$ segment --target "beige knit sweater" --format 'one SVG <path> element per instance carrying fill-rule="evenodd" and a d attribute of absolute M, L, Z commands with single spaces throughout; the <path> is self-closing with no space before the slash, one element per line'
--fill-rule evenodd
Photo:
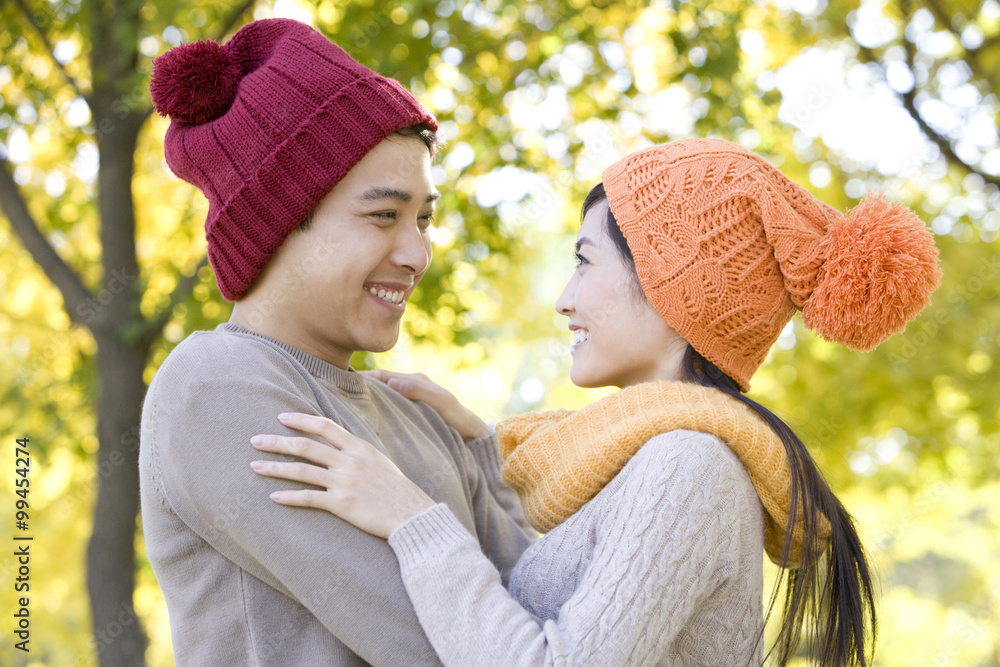
<path fill-rule="evenodd" d="M 225 323 L 213 331 L 195 333 L 175 348 L 152 380 L 143 408 L 140 455 L 143 534 L 149 558 L 167 603 L 177 667 L 269 667 L 328 665 L 438 665 L 438 660 L 415 615 L 400 578 L 397 562 L 387 543 L 321 511 L 279 506 L 268 498 L 270 491 L 302 485 L 254 475 L 249 462 L 262 456 L 248 442 L 257 433 L 290 433 L 275 418 L 283 410 L 325 415 L 376 446 L 436 501 L 447 504 L 454 513 L 450 518 L 507 577 L 535 533 L 525 524 L 516 495 L 502 484 L 495 438 L 482 438 L 466 444 L 428 405 L 407 400 L 381 383 L 341 369 L 287 345 Z"/>
<path fill-rule="evenodd" d="M 403 581 L 421 624 L 443 664 L 457 666 L 595 665 L 599 667 L 633 665 L 759 665 L 762 661 L 762 592 L 763 508 L 744 467 L 734 452 L 715 436 L 680 430 L 652 437 L 609 484 L 575 514 L 523 553 L 505 590 L 495 566 L 481 553 L 480 546 L 443 503 L 407 521 L 388 538 L 399 560 Z"/>

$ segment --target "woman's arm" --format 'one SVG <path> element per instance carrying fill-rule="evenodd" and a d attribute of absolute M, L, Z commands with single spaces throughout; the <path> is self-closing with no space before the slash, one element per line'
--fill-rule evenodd
<path fill-rule="evenodd" d="M 719 573 L 732 556 L 736 519 L 741 513 L 733 492 L 732 466 L 721 470 L 715 455 L 728 455 L 723 445 L 705 448 L 702 434 L 679 432 L 653 438 L 621 473 L 626 476 L 612 494 L 592 500 L 600 504 L 598 522 L 573 528 L 597 531 L 597 544 L 575 593 L 561 606 L 557 618 L 541 624 L 509 595 L 488 563 L 444 506 L 438 505 L 408 521 L 391 535 L 389 542 L 399 559 L 403 580 L 425 632 L 445 665 L 496 664 L 523 666 L 563 664 L 598 665 L 662 664 L 668 658 L 672 645 L 703 599 L 719 586 Z M 701 664 L 729 664 L 730 656 L 714 655 Z M 753 647 L 748 647 L 743 663 L 750 661 Z"/>
<path fill-rule="evenodd" d="M 358 508 L 358 501 L 384 505 L 388 523 L 380 523 L 379 535 L 393 523 L 389 541 L 398 558 L 404 582 L 422 626 L 445 665 L 483 664 L 538 665 L 578 662 L 582 664 L 636 664 L 660 660 L 703 597 L 718 586 L 719 563 L 731 548 L 734 518 L 732 480 L 709 454 L 728 453 L 723 444 L 714 449 L 687 440 L 709 437 L 685 431 L 653 438 L 621 473 L 627 476 L 617 488 L 613 501 L 605 502 L 595 527 L 599 540 L 580 585 L 556 618 L 541 625 L 507 593 L 495 568 L 444 504 L 398 513 L 390 505 L 410 507 L 406 492 L 377 499 L 378 492 L 359 494 L 354 484 L 347 495 L 319 491 L 316 501 L 290 502 L 288 496 L 278 502 L 323 507 L 362 527 L 372 508 Z M 340 476 L 335 467 L 304 481 L 332 488 Z"/>

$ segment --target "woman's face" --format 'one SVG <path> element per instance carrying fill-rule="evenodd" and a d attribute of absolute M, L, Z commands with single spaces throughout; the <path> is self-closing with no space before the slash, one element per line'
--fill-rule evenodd
<path fill-rule="evenodd" d="M 683 377 L 681 362 L 687 344 L 655 311 L 637 289 L 631 267 L 626 265 L 604 227 L 609 204 L 604 200 L 591 207 L 584 217 L 577 240 L 577 267 L 556 303 L 557 312 L 569 318 L 569 329 L 574 333 L 570 379 L 580 387 L 626 386 L 654 380 L 675 381 Z"/>

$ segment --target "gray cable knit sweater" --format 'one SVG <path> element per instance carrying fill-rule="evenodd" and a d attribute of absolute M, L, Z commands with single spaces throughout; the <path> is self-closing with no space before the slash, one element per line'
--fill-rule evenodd
<path fill-rule="evenodd" d="M 423 627 L 443 663 L 448 666 L 592 665 L 602 667 L 633 665 L 710 666 L 760 665 L 762 661 L 762 616 L 763 508 L 742 464 L 730 448 L 714 436 L 688 431 L 675 431 L 652 438 L 595 498 L 525 551 L 510 578 L 508 593 L 497 571 L 468 532 L 445 505 L 436 505 L 403 524 L 388 539 L 400 563 L 404 583 Z"/>
<path fill-rule="evenodd" d="M 257 476 L 249 462 L 265 455 L 250 446 L 250 437 L 259 433 L 294 433 L 277 422 L 279 412 L 296 411 L 327 416 L 382 450 L 409 477 L 450 510 L 449 520 L 467 536 L 480 556 L 490 558 L 505 580 L 535 533 L 526 525 L 516 494 L 501 483 L 495 437 L 465 443 L 429 406 L 406 399 L 383 384 L 341 369 L 284 344 L 225 323 L 213 331 L 193 334 L 172 351 L 153 379 L 145 399 L 141 424 L 140 469 L 143 532 L 149 558 L 167 603 L 177 666 L 215 667 L 345 665 L 436 665 L 440 663 L 422 630 L 401 581 L 397 562 L 388 544 L 322 511 L 278 506 L 267 495 L 296 483 Z"/>

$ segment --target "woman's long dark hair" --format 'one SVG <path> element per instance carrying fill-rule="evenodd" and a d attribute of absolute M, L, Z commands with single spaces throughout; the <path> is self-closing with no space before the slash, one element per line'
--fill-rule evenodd
<path fill-rule="evenodd" d="M 793 657 L 801 640 L 803 627 L 808 625 L 810 656 L 822 667 L 868 666 L 871 662 L 877 627 L 874 591 L 867 556 L 856 529 L 853 518 L 830 489 L 805 446 L 788 425 L 772 412 L 744 395 L 736 382 L 689 345 L 683 360 L 684 370 L 694 383 L 717 389 L 747 405 L 769 425 L 783 443 L 791 470 L 791 512 L 786 529 L 780 565 L 782 569 L 768 606 L 767 619 L 772 614 L 782 579 L 786 583 L 781 628 L 775 644 L 767 654 L 776 653 L 779 664 L 784 665 Z M 631 267 L 638 286 L 632 253 L 610 209 L 606 218 L 606 230 L 626 265 Z M 790 552 L 798 511 L 802 512 L 802 555 L 797 567 L 788 567 Z M 602 183 L 588 193 L 582 214 L 607 197 Z M 829 547 L 821 552 L 818 532 L 824 516 L 828 520 L 831 531 Z"/>

